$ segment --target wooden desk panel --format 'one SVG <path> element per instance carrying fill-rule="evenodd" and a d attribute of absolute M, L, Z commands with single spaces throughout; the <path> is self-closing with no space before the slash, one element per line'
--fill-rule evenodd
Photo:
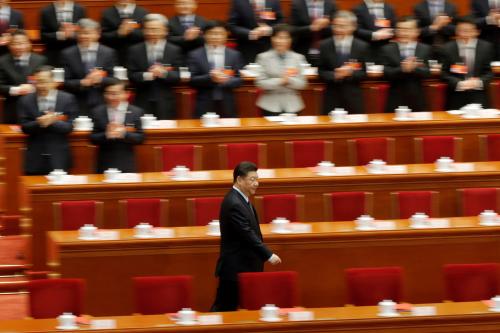
<path fill-rule="evenodd" d="M 25 232 L 33 235 L 33 262 L 36 269 L 42 269 L 45 264 L 45 232 L 53 229 L 53 202 L 68 200 L 96 200 L 104 202 L 104 227 L 109 228 L 120 228 L 117 215 L 119 199 L 131 198 L 165 198 L 169 200 L 170 209 L 169 226 L 182 226 L 187 224 L 187 198 L 209 196 L 223 196 L 232 185 L 232 171 L 219 170 L 203 172 L 210 180 L 184 181 L 172 181 L 166 173 L 143 173 L 143 181 L 139 183 L 102 183 L 103 175 L 89 175 L 89 184 L 75 185 L 48 185 L 45 176 L 22 177 L 22 189 L 21 208 L 31 227 L 26 228 Z M 390 192 L 401 190 L 431 190 L 440 192 L 440 216 L 456 216 L 456 189 L 464 187 L 500 187 L 500 162 L 480 162 L 474 164 L 475 172 L 463 172 L 441 173 L 433 171 L 434 166 L 430 164 L 408 165 L 408 174 L 376 175 L 367 174 L 365 167 L 356 167 L 353 175 L 322 177 L 316 175 L 310 168 L 298 169 L 276 169 L 270 179 L 261 177 L 258 194 L 295 193 L 305 195 L 305 221 L 324 221 L 322 194 L 335 191 L 373 191 L 375 204 L 374 215 L 378 218 L 390 218 Z"/>
<path fill-rule="evenodd" d="M 291 270 L 299 272 L 300 305 L 310 307 L 340 306 L 349 303 L 343 269 L 355 267 L 400 266 L 404 268 L 404 301 L 414 303 L 439 302 L 445 299 L 442 266 L 448 263 L 500 262 L 500 227 L 478 227 L 477 218 L 451 218 L 451 228 L 417 230 L 408 228 L 409 222 L 405 220 L 396 220 L 396 230 L 363 232 L 354 230 L 354 222 L 312 222 L 312 233 L 279 235 L 270 233 L 269 225 L 263 225 L 262 230 L 267 245 L 282 258 L 283 263 L 277 267 L 266 264 L 266 270 Z M 120 240 L 108 241 L 78 241 L 76 231 L 59 231 L 49 232 L 49 267 L 63 277 L 83 278 L 87 281 L 88 303 L 87 312 L 94 315 L 108 315 L 129 314 L 133 312 L 131 278 L 135 276 L 188 274 L 194 276 L 194 308 L 204 311 L 208 310 L 214 299 L 216 283 L 213 273 L 219 250 L 219 238 L 205 235 L 206 227 L 177 227 L 174 238 L 140 240 L 133 238 L 133 230 L 120 230 Z"/>

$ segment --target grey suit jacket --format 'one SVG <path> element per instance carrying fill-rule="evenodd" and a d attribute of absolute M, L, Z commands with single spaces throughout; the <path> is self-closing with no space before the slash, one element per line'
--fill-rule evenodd
<path fill-rule="evenodd" d="M 284 59 L 280 58 L 277 52 L 273 50 L 266 51 L 268 52 L 260 53 L 257 57 L 257 62 L 260 66 L 259 73 L 256 79 L 256 85 L 263 90 L 257 101 L 257 106 L 265 110 L 272 112 L 299 112 L 304 108 L 304 104 L 298 90 L 304 89 L 307 85 L 307 80 L 303 72 L 301 64 L 306 62 L 305 57 L 301 54 L 290 51 L 286 53 Z M 296 74 L 290 78 L 288 84 L 284 85 L 281 83 L 284 72 L 290 69 L 296 69 Z"/>

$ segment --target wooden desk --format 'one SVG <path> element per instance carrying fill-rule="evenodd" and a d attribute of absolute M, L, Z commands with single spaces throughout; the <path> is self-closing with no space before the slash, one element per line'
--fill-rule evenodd
<path fill-rule="evenodd" d="M 146 139 L 143 145 L 137 147 L 137 156 L 138 172 L 154 172 L 154 147 L 164 144 L 195 144 L 203 146 L 203 168 L 211 170 L 219 169 L 218 144 L 236 142 L 262 142 L 268 144 L 268 167 L 275 168 L 284 167 L 285 156 L 284 149 L 284 140 L 333 140 L 334 152 L 333 162 L 339 165 L 347 165 L 347 139 L 359 137 L 395 137 L 396 163 L 414 163 L 413 137 L 425 135 L 454 135 L 464 139 L 464 161 L 479 161 L 478 134 L 500 133 L 500 118 L 494 119 L 467 120 L 438 111 L 432 115 L 434 120 L 402 122 L 392 120 L 393 114 L 369 114 L 367 123 L 331 123 L 327 116 L 319 117 L 316 124 L 302 125 L 281 125 L 262 118 L 253 118 L 241 119 L 241 127 L 231 127 L 205 128 L 200 126 L 200 120 L 178 120 L 176 128 L 146 131 Z M 8 213 L 13 214 L 18 212 L 18 185 L 23 167 L 22 149 L 24 148 L 24 135 L 15 127 L 0 124 L 0 156 L 5 156 L 5 182 L 8 195 L 6 205 Z M 73 173 L 84 174 L 94 172 L 95 150 L 90 144 L 87 132 L 74 132 L 70 138 L 74 163 Z"/>
<path fill-rule="evenodd" d="M 169 226 L 185 226 L 187 222 L 187 198 L 210 196 L 223 196 L 232 185 L 232 170 L 216 170 L 196 173 L 203 176 L 195 181 L 172 181 L 166 173 L 142 173 L 143 181 L 138 183 L 102 183 L 103 175 L 88 175 L 88 184 L 74 185 L 49 185 L 46 178 L 41 176 L 21 177 L 22 192 L 21 207 L 26 218 L 25 233 L 33 235 L 33 262 L 37 270 L 45 266 L 45 232 L 53 229 L 53 202 L 68 200 L 96 200 L 104 202 L 104 228 L 120 228 L 117 215 L 119 199 L 156 197 L 168 199 L 170 207 Z M 323 193 L 335 191 L 373 191 L 375 205 L 374 216 L 378 218 L 390 218 L 390 192 L 401 190 L 431 190 L 440 192 L 440 216 L 456 216 L 456 189 L 464 187 L 500 187 L 500 162 L 479 162 L 473 164 L 475 172 L 457 172 L 445 173 L 435 172 L 432 164 L 407 165 L 408 173 L 402 174 L 374 175 L 366 173 L 365 167 L 352 168 L 354 174 L 324 177 L 316 175 L 310 168 L 296 169 L 277 169 L 269 171 L 267 175 L 261 174 L 259 194 L 295 193 L 304 195 L 305 211 L 305 221 L 323 221 Z"/>
<path fill-rule="evenodd" d="M 300 304 L 307 307 L 341 306 L 349 302 L 344 279 L 344 269 L 354 267 L 403 266 L 404 272 L 404 300 L 412 303 L 439 302 L 445 299 L 442 265 L 450 263 L 500 262 L 500 227 L 480 227 L 476 217 L 449 219 L 451 228 L 433 229 L 410 229 L 408 220 L 395 220 L 396 226 L 394 230 L 366 231 L 355 231 L 353 222 L 311 222 L 312 232 L 299 234 L 270 234 L 270 225 L 261 225 L 266 244 L 282 258 L 283 262 L 280 266 L 266 265 L 266 270 L 293 270 L 299 273 Z M 194 276 L 194 305 L 197 310 L 208 310 L 213 301 L 216 288 L 216 280 L 213 274 L 219 251 L 219 237 L 207 236 L 205 227 L 177 227 L 173 238 L 139 240 L 133 237 L 133 230 L 121 229 L 119 240 L 80 241 L 76 231 L 54 231 L 48 233 L 49 267 L 63 277 L 84 278 L 87 282 L 88 313 L 95 315 L 108 315 L 129 314 L 133 312 L 131 277 L 135 276 L 188 274 Z"/>
<path fill-rule="evenodd" d="M 116 329 L 104 331 L 119 332 L 229 332 L 241 333 L 246 332 L 313 332 L 317 333 L 328 332 L 343 333 L 354 332 L 375 333 L 398 332 L 439 333 L 450 332 L 467 332 L 472 333 L 493 332 L 497 333 L 500 322 L 500 314 L 489 311 L 486 305 L 481 302 L 465 302 L 461 303 L 448 303 L 428 304 L 436 307 L 436 315 L 419 317 L 404 313 L 400 316 L 391 318 L 377 317 L 377 307 L 355 307 L 321 308 L 307 309 L 314 312 L 315 320 L 299 322 L 291 322 L 286 319 L 280 322 L 268 323 L 259 321 L 259 311 L 243 311 L 222 313 L 224 323 L 220 325 L 207 325 L 179 326 L 165 315 L 108 317 L 104 319 L 115 319 L 117 325 Z M 58 322 L 54 319 L 39 319 L 35 320 L 9 320 L 1 322 L 1 326 L 5 331 L 26 332 L 62 332 L 55 329 Z M 79 326 L 86 331 L 94 331 L 85 326 Z"/>

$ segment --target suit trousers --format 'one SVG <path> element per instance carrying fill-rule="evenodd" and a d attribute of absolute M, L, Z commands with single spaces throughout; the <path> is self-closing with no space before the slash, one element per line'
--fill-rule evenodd
<path fill-rule="evenodd" d="M 235 311 L 238 309 L 239 301 L 239 290 L 238 281 L 234 280 L 228 280 L 219 278 L 219 284 L 217 289 L 216 298 L 210 310 L 212 312 L 218 312 Z"/>

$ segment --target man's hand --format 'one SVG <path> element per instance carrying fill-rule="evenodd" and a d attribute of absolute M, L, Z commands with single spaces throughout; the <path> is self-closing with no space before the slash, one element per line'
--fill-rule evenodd
<path fill-rule="evenodd" d="M 114 123 L 110 123 L 107 125 L 106 132 L 106 137 L 109 139 L 120 139 L 124 137 L 126 133 L 126 128 L 122 125 Z"/>
<path fill-rule="evenodd" d="M 65 38 L 68 39 L 74 38 L 75 34 L 75 33 L 77 29 L 76 25 L 67 22 L 63 22 L 60 27 L 60 31 L 64 33 Z"/>
<path fill-rule="evenodd" d="M 273 265 L 276 265 L 281 263 L 282 262 L 279 256 L 273 253 L 271 257 L 267 260 Z"/>
<path fill-rule="evenodd" d="M 128 35 L 136 28 L 137 24 L 135 21 L 128 19 L 124 19 L 121 23 L 117 31 L 118 35 L 122 36 L 126 36 Z"/>
<path fill-rule="evenodd" d="M 352 66 L 344 64 L 340 67 L 336 68 L 334 71 L 334 77 L 336 80 L 340 80 L 345 78 L 348 77 L 352 76 L 353 70 Z"/>
<path fill-rule="evenodd" d="M 163 77 L 167 71 L 167 68 L 164 66 L 160 64 L 155 64 L 151 66 L 148 71 L 153 74 L 153 77 L 156 78 Z"/>
<path fill-rule="evenodd" d="M 373 33 L 373 40 L 384 40 L 392 38 L 394 36 L 393 29 L 391 28 L 383 28 L 374 32 Z"/>
<path fill-rule="evenodd" d="M 414 57 L 410 57 L 405 59 L 401 62 L 401 67 L 403 72 L 408 73 L 413 72 L 418 65 L 417 59 Z"/>
<path fill-rule="evenodd" d="M 430 28 L 435 31 L 441 30 L 443 27 L 451 23 L 451 19 L 449 16 L 445 15 L 440 15 L 436 16 Z"/>
<path fill-rule="evenodd" d="M 188 40 L 193 40 L 199 37 L 201 33 L 201 31 L 199 27 L 194 26 L 189 28 L 184 32 L 184 39 Z"/>
<path fill-rule="evenodd" d="M 18 95 L 25 95 L 31 93 L 35 91 L 35 87 L 31 84 L 23 84 L 19 85 Z"/>
<path fill-rule="evenodd" d="M 211 78 L 214 82 L 218 84 L 222 84 L 226 82 L 230 79 L 230 76 L 226 74 L 223 70 L 215 69 L 213 70 L 211 70 L 210 73 Z"/>
<path fill-rule="evenodd" d="M 50 111 L 45 114 L 37 118 L 37 121 L 40 126 L 44 128 L 48 127 L 49 126 L 55 122 L 58 121 L 58 117 L 56 113 L 52 111 Z"/>
<path fill-rule="evenodd" d="M 320 18 L 318 18 L 314 20 L 310 26 L 311 31 L 316 32 L 321 30 L 325 28 L 330 25 L 330 21 L 328 18 L 324 17 Z"/>

